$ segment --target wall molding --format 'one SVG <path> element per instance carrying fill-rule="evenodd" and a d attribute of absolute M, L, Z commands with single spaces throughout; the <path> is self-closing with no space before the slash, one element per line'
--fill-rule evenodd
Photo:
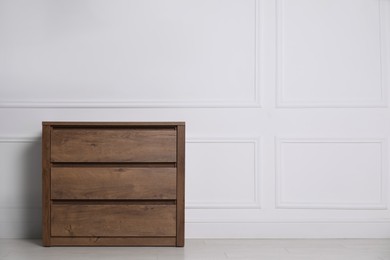
<path fill-rule="evenodd" d="M 262 24 L 260 15 L 261 3 L 264 0 L 252 0 L 254 3 L 254 24 L 254 51 L 254 74 L 253 85 L 251 89 L 253 92 L 253 99 L 249 100 L 216 100 L 202 101 L 202 99 L 196 100 L 152 100 L 148 99 L 144 100 L 135 99 L 121 100 L 65 100 L 57 99 L 41 100 L 37 99 L 31 100 L 8 100 L 0 99 L 0 108 L 34 108 L 38 109 L 51 108 L 69 108 L 74 109 L 93 108 L 97 109 L 102 108 L 258 108 L 262 107 L 261 102 L 261 93 L 259 64 L 260 62 L 260 34 Z"/>
<path fill-rule="evenodd" d="M 41 137 L 21 136 L 0 136 L 0 143 L 30 143 L 41 142 Z"/>
<path fill-rule="evenodd" d="M 57 101 L 59 102 L 38 100 L 33 102 L 31 101 L 8 101 L 0 100 L 0 108 L 49 108 L 66 108 L 75 109 L 92 108 L 96 109 L 117 108 L 259 108 L 261 107 L 259 99 L 257 97 L 254 101 L 242 102 L 228 101 L 224 102 L 216 101 L 205 102 L 183 101 L 163 101 L 159 100 L 151 101 L 130 100 L 126 101 L 113 101 L 109 102 L 105 101 Z"/>
<path fill-rule="evenodd" d="M 385 12 L 388 4 L 384 1 L 378 0 L 378 12 L 380 32 L 379 31 L 380 51 L 380 64 L 381 82 L 380 86 L 381 90 L 381 95 L 379 99 L 375 100 L 342 100 L 344 101 L 336 100 L 321 101 L 299 100 L 289 100 L 284 97 L 284 49 L 283 50 L 284 43 L 284 6 L 285 0 L 276 0 L 276 79 L 276 107 L 279 108 L 357 108 L 361 107 L 370 108 L 380 108 L 388 106 L 387 96 L 388 86 L 390 82 L 390 75 L 388 75 L 388 63 L 390 59 L 386 54 L 388 50 L 387 51 L 388 39 L 387 41 L 388 33 L 385 26 L 387 19 L 387 12 Z"/>
<path fill-rule="evenodd" d="M 275 164 L 276 174 L 275 189 L 276 203 L 275 207 L 278 209 L 320 209 L 343 210 L 384 210 L 388 209 L 388 188 L 387 158 L 387 138 L 275 138 Z M 381 152 L 381 174 L 381 182 L 380 201 L 373 203 L 333 203 L 335 202 L 321 203 L 289 202 L 283 201 L 283 192 L 281 184 L 281 181 L 283 177 L 282 168 L 282 146 L 287 143 L 295 143 L 300 144 L 311 143 L 338 143 L 336 144 L 342 143 L 353 144 L 366 143 L 379 144 Z"/>
<path fill-rule="evenodd" d="M 233 137 L 229 138 L 187 138 L 186 144 L 197 143 L 239 143 L 254 144 L 254 174 L 253 172 L 255 182 L 253 188 L 254 192 L 254 196 L 253 201 L 243 202 L 228 203 L 224 202 L 210 203 L 203 201 L 186 201 L 186 209 L 261 209 L 261 196 L 260 192 L 261 174 L 259 167 L 259 161 L 261 158 L 259 154 L 260 152 L 260 148 L 261 138 L 236 138 Z"/>
<path fill-rule="evenodd" d="M 242 223 L 246 224 L 255 223 L 281 223 L 279 224 L 288 223 L 296 223 L 301 224 L 308 223 L 390 223 L 390 218 L 345 218 L 341 219 L 329 218 L 312 218 L 290 219 L 292 218 L 284 219 L 236 219 L 238 218 L 232 219 L 216 219 L 210 220 L 194 218 L 195 219 L 190 219 L 186 218 L 186 223 Z"/>

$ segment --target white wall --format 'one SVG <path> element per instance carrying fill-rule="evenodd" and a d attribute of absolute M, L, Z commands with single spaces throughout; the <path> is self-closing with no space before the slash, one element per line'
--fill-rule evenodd
<path fill-rule="evenodd" d="M 105 121 L 187 121 L 186 213 L 186 237 L 390 237 L 388 138 L 390 134 L 390 111 L 388 107 L 389 63 L 390 4 L 387 0 L 78 0 L 0 0 L 0 237 L 36 237 L 40 235 L 41 201 L 40 137 L 42 121 L 56 120 Z"/>

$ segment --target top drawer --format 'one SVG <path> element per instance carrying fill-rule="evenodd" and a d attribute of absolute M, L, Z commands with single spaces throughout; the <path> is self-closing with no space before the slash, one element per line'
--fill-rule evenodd
<path fill-rule="evenodd" d="M 51 161 L 54 162 L 147 162 L 176 162 L 176 132 L 175 128 L 114 128 L 110 129 L 106 128 L 53 128 L 51 135 Z"/>

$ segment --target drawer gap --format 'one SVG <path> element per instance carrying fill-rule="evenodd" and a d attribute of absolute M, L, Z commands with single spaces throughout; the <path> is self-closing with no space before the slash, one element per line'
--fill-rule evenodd
<path fill-rule="evenodd" d="M 109 126 L 101 125 L 94 125 L 82 124 L 78 125 L 72 124 L 74 125 L 52 125 L 53 129 L 83 129 L 110 130 L 134 129 L 149 130 L 161 130 L 159 129 L 166 130 L 176 130 L 176 124 L 172 125 L 165 125 L 157 124 L 153 125 L 149 124 L 143 125 L 136 125 L 110 124 Z"/>
<path fill-rule="evenodd" d="M 61 200 L 55 199 L 57 200 L 52 200 L 52 205 L 69 205 L 67 204 L 75 205 L 73 204 L 82 205 L 176 205 L 176 200 L 92 200 L 94 199 L 88 200 Z"/>
<path fill-rule="evenodd" d="M 161 167 L 177 168 L 177 163 L 173 162 L 153 163 L 140 163 L 134 162 L 128 163 L 122 162 L 118 163 L 114 162 L 87 162 L 83 163 L 77 162 L 52 162 L 51 165 L 53 167 L 127 167 L 131 167 L 135 168 L 140 167 L 146 168 L 147 167 L 155 167 L 153 168 Z"/>
<path fill-rule="evenodd" d="M 82 238 L 156 238 L 156 236 L 75 236 L 73 237 Z M 175 236 L 158 236 L 158 238 L 175 238 Z M 50 237 L 57 238 L 69 238 L 69 236 L 52 236 Z"/>

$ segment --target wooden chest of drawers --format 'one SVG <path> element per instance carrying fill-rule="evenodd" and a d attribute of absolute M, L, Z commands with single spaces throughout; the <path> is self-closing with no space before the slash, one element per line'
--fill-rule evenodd
<path fill-rule="evenodd" d="M 43 246 L 50 246 L 175 246 L 184 246 L 184 200 L 185 124 L 181 122 L 150 123 L 142 122 L 105 123 L 101 122 L 43 122 L 42 144 L 43 194 Z"/>

